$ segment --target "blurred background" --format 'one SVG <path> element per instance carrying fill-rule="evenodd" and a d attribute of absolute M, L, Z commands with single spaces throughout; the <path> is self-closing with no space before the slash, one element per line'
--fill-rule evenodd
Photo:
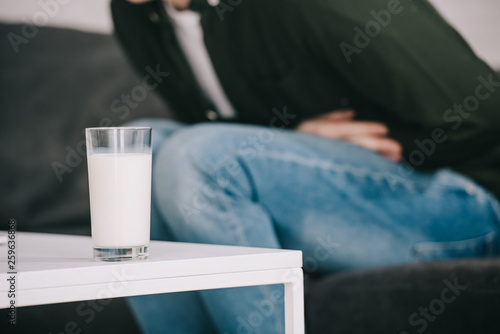
<path fill-rule="evenodd" d="M 132 106 L 127 107 L 128 112 L 118 111 L 112 105 L 126 106 L 121 99 L 141 83 L 122 53 L 114 37 L 108 0 L 0 0 L 0 210 L 1 230 L 6 230 L 8 218 L 17 219 L 19 230 L 28 231 L 90 235 L 90 219 L 84 135 L 84 127 L 119 125 L 137 118 L 149 116 L 171 117 L 167 106 L 152 92 Z M 498 36 L 500 31 L 500 0 L 432 0 L 438 10 L 465 38 L 480 57 L 495 69 L 500 70 L 500 45 Z M 118 299 L 90 324 L 85 323 L 74 313 L 79 303 L 23 308 L 19 316 L 20 324 L 26 326 L 33 325 L 34 330 L 18 327 L 18 333 L 60 331 L 68 319 L 75 319 L 82 326 L 83 332 L 96 333 L 120 332 L 137 333 L 137 329 L 123 300 Z M 120 319 L 121 329 L 117 322 L 103 321 L 113 317 Z"/>
<path fill-rule="evenodd" d="M 10 218 L 16 218 L 20 230 L 60 233 L 90 234 L 89 210 L 83 128 L 90 126 L 118 125 L 139 117 L 152 116 L 170 117 L 166 106 L 151 92 L 127 113 L 119 112 L 112 105 L 141 83 L 132 70 L 112 35 L 113 29 L 108 0 L 0 0 L 0 134 L 0 144 L 1 220 L 5 222 Z M 480 57 L 496 69 L 500 69 L 500 45 L 498 41 L 500 0 L 431 0 L 438 9 L 463 35 Z"/>

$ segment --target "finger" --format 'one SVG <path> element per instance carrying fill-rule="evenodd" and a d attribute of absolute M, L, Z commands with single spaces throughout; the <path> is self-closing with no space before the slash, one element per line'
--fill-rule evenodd
<path fill-rule="evenodd" d="M 354 118 L 355 114 L 354 110 L 350 109 L 345 109 L 347 110 L 338 110 L 325 114 L 320 117 L 322 119 L 327 119 L 333 121 L 339 121 L 337 122 L 351 120 Z"/>
<path fill-rule="evenodd" d="M 362 136 L 387 136 L 388 130 L 386 126 L 380 123 L 374 122 L 357 122 L 353 121 L 349 122 L 327 122 L 318 120 L 313 126 L 316 133 L 321 136 L 329 138 L 341 139 L 349 137 Z"/>
<path fill-rule="evenodd" d="M 386 158 L 392 161 L 397 162 L 401 160 L 402 150 L 402 146 L 396 141 L 390 138 L 385 137 L 369 136 L 355 136 L 344 139 L 350 142 L 357 145 L 376 152 L 380 154 Z"/>

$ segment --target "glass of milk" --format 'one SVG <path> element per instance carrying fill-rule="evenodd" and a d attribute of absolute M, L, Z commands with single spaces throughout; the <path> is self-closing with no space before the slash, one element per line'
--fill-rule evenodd
<path fill-rule="evenodd" d="M 86 128 L 86 137 L 92 234 L 94 254 L 94 259 L 104 261 L 120 261 L 134 259 L 144 259 L 148 257 L 149 252 L 152 154 L 152 129 L 144 127 L 117 127 L 115 128 Z"/>

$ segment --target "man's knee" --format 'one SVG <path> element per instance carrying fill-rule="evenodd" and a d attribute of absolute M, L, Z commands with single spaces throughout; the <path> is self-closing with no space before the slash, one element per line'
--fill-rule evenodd
<path fill-rule="evenodd" d="M 159 121 L 163 121 L 163 119 L 155 118 L 140 118 L 125 123 L 121 126 L 126 127 L 153 127 L 154 124 Z"/>
<path fill-rule="evenodd" d="M 180 166 L 187 163 L 195 165 L 206 170 L 216 168 L 222 164 L 227 160 L 233 159 L 236 155 L 246 152 L 246 146 L 252 145 L 258 137 L 257 132 L 257 127 L 250 128 L 246 126 L 219 124 L 201 124 L 190 126 L 178 131 L 164 144 L 159 153 L 162 159 L 170 165 L 175 165 Z"/>
<path fill-rule="evenodd" d="M 213 153 L 214 149 L 218 146 L 217 131 L 211 127 L 200 125 L 196 125 L 183 128 L 176 132 L 164 142 L 159 149 L 155 159 L 153 170 L 154 183 L 158 185 L 170 185 L 170 187 L 182 187 L 183 182 L 194 182 L 195 178 L 194 173 L 198 174 L 208 172 L 212 165 L 210 157 Z"/>
<path fill-rule="evenodd" d="M 165 142 L 159 151 L 153 169 L 153 185 L 155 193 L 164 197 L 175 197 L 175 201 L 192 197 L 201 192 L 204 197 L 215 197 L 235 180 L 245 174 L 242 172 L 240 147 L 254 131 L 248 131 L 245 126 L 240 126 L 213 124 L 203 124 L 185 128 L 177 132 Z"/>
<path fill-rule="evenodd" d="M 159 132 L 172 131 L 177 129 L 183 126 L 183 124 L 172 120 L 161 118 L 148 117 L 146 118 L 141 118 L 130 121 L 125 123 L 120 126 L 127 127 L 149 127 L 153 128 L 153 132 L 157 131 Z"/>

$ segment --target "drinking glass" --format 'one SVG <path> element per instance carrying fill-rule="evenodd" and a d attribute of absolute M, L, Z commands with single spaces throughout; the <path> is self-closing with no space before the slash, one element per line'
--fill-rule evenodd
<path fill-rule="evenodd" d="M 152 129 L 147 127 L 112 127 L 108 128 L 86 128 L 86 139 L 89 185 L 92 236 L 94 260 L 107 261 L 120 261 L 134 259 L 146 259 L 149 254 L 152 152 Z"/>

